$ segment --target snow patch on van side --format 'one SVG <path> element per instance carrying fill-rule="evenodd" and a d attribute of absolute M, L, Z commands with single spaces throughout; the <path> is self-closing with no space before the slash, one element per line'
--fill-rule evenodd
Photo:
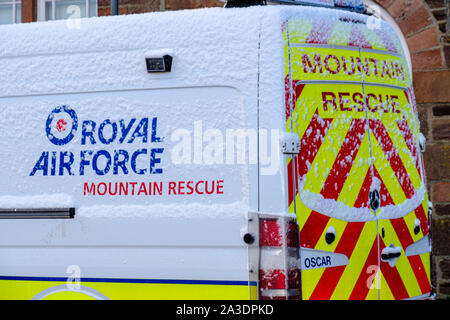
<path fill-rule="evenodd" d="M 73 207 L 74 203 L 72 196 L 65 194 L 45 194 L 41 195 L 15 196 L 0 196 L 0 208 L 5 209 L 11 209 L 52 208 L 66 208 Z"/>
<path fill-rule="evenodd" d="M 171 218 L 171 217 L 184 219 L 197 218 L 216 218 L 221 217 L 234 218 L 241 218 L 245 216 L 249 210 L 248 205 L 242 202 L 236 202 L 228 204 L 222 204 L 206 205 L 198 203 L 176 204 L 154 204 L 150 206 L 136 205 L 131 205 L 113 206 L 109 205 L 87 206 L 83 206 L 77 209 L 77 217 L 82 218 L 103 218 L 105 217 L 109 219 L 120 218 Z"/>

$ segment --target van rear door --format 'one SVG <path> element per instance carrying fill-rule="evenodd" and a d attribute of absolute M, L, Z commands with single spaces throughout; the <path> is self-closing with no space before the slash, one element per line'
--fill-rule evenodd
<path fill-rule="evenodd" d="M 365 88 L 370 130 L 371 134 L 370 138 L 373 163 L 374 185 L 371 193 L 373 201 L 379 201 L 376 211 L 379 221 L 379 234 L 380 276 L 379 283 L 381 299 L 403 299 L 426 295 L 430 293 L 430 263 L 428 233 L 428 218 L 427 213 L 428 203 L 425 186 L 423 165 L 420 154 L 418 121 L 414 109 L 414 101 L 412 93 L 407 86 L 407 82 L 402 83 L 402 79 L 407 80 L 407 71 L 386 68 L 382 73 L 388 82 L 395 77 L 399 77 L 397 84 L 390 86 L 385 84 L 381 86 L 377 83 L 366 83 Z M 391 52 L 384 55 L 378 55 L 379 61 L 390 61 L 389 65 L 395 65 L 398 58 L 397 53 Z M 373 53 L 362 52 L 363 57 L 368 55 Z"/>
<path fill-rule="evenodd" d="M 300 154 L 288 163 L 288 177 L 294 176 L 298 178 L 291 183 L 289 202 L 291 212 L 296 211 L 301 230 L 302 288 L 303 299 L 378 299 L 378 292 L 372 286 L 372 278 L 378 269 L 377 252 L 377 230 L 376 217 L 370 208 L 369 197 L 372 182 L 370 145 L 364 101 L 363 81 L 359 49 L 361 45 L 358 30 L 351 21 L 354 15 L 335 11 L 314 9 L 314 12 L 305 12 L 285 22 L 286 78 L 287 131 L 297 132 L 301 140 Z"/>
<path fill-rule="evenodd" d="M 304 299 L 403 299 L 425 295 L 430 292 L 427 201 L 423 166 L 419 149 L 419 127 L 414 105 L 414 100 L 408 68 L 398 39 L 393 30 L 382 21 L 370 30 L 365 16 L 350 13 L 316 9 L 312 12 L 304 11 L 284 23 L 286 68 L 286 97 L 287 131 L 297 132 L 301 140 L 300 155 L 288 161 L 288 177 L 296 177 L 290 181 L 289 203 L 291 212 L 296 212 L 301 231 L 300 238 L 302 249 L 302 291 Z"/>

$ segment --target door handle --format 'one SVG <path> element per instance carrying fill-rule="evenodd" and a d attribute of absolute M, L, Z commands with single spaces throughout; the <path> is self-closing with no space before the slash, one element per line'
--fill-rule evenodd
<path fill-rule="evenodd" d="M 397 260 L 401 255 L 402 251 L 401 247 L 395 247 L 392 243 L 390 246 L 383 249 L 381 253 L 381 260 L 384 262 L 388 262 L 391 267 L 394 267 L 397 261 Z"/>
<path fill-rule="evenodd" d="M 399 258 L 401 256 L 401 252 L 391 252 L 387 253 L 382 253 L 381 257 L 383 261 L 384 260 L 388 260 L 396 258 Z"/>

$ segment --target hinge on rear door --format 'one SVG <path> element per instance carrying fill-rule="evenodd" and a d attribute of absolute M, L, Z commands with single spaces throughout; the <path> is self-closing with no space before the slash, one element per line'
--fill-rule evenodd
<path fill-rule="evenodd" d="M 281 135 L 280 139 L 280 143 L 281 151 L 284 154 L 291 154 L 289 155 L 295 154 L 299 154 L 301 146 L 300 139 L 297 133 L 290 133 L 286 132 Z"/>

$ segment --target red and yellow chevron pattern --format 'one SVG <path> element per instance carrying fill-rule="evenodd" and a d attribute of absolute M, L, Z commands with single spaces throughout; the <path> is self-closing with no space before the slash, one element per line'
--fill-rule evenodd
<path fill-rule="evenodd" d="M 285 42 L 286 129 L 297 133 L 301 140 L 301 150 L 298 156 L 288 159 L 289 212 L 296 212 L 301 231 L 300 235 L 301 247 L 346 255 L 350 263 L 344 266 L 307 270 L 302 271 L 302 294 L 304 299 L 405 299 L 430 293 L 430 252 L 405 257 L 406 248 L 428 235 L 428 204 L 422 158 L 418 146 L 418 124 L 409 74 L 399 41 L 393 32 L 370 30 L 364 25 L 345 21 L 316 21 L 312 18 L 288 21 L 282 26 Z M 392 263 L 379 259 L 385 247 L 400 247 L 402 254 Z M 369 195 L 376 189 L 379 195 L 379 209 L 370 208 Z M 325 241 L 325 233 L 331 226 L 336 230 L 336 240 L 330 244 Z"/>

